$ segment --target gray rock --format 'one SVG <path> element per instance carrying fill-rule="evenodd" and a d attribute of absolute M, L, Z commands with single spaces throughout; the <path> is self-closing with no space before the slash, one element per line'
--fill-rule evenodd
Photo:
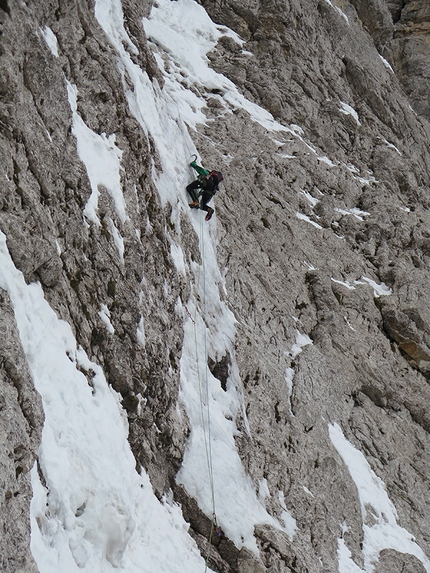
<path fill-rule="evenodd" d="M 238 573 L 265 573 L 266 569 L 259 559 L 257 559 L 253 553 L 245 548 L 242 548 L 238 555 Z"/>
<path fill-rule="evenodd" d="M 375 569 L 375 573 L 424 573 L 425 569 L 421 562 L 413 555 L 407 554 L 401 554 L 394 550 L 382 550 L 379 561 Z"/>
<path fill-rule="evenodd" d="M 29 507 L 32 494 L 30 472 L 37 460 L 38 447 L 40 443 L 43 420 L 43 411 L 40 397 L 35 391 L 24 353 L 21 345 L 11 303 L 5 291 L 0 289 L 0 331 L 1 335 L 0 356 L 0 473 L 0 525 L 2 533 L 0 537 L 0 569 L 6 573 L 34 573 L 38 571 L 30 551 L 30 528 Z"/>
<path fill-rule="evenodd" d="M 299 125 L 303 135 L 268 133 L 243 110 L 230 107 L 219 93 L 205 93 L 208 122 L 191 134 L 205 164 L 221 168 L 226 180 L 215 200 L 217 224 L 217 262 L 225 277 L 224 299 L 238 321 L 234 352 L 209 357 L 208 365 L 224 390 L 236 364 L 243 387 L 244 413 L 238 414 L 236 444 L 244 466 L 255 486 L 264 478 L 268 487 L 267 510 L 277 518 L 283 510 L 277 493 L 281 491 L 298 528 L 293 538 L 266 525 L 257 525 L 258 558 L 225 537 L 216 538 L 211 568 L 224 573 L 330 572 L 338 570 L 338 541 L 342 536 L 356 564 L 363 568 L 361 507 L 354 482 L 330 440 L 327 424 L 337 421 L 349 441 L 363 453 L 397 508 L 399 522 L 429 555 L 430 320 L 428 291 L 430 260 L 428 78 L 427 38 L 429 21 L 426 3 L 373 0 L 348 2 L 296 0 L 281 5 L 267 0 L 200 0 L 215 21 L 233 28 L 246 42 L 243 50 L 231 38 L 223 37 L 209 56 L 212 67 L 231 79 L 245 97 L 270 111 L 284 126 Z M 159 498 L 171 487 L 203 555 L 207 551 L 211 520 L 174 480 L 182 462 L 190 426 L 185 411 L 177 412 L 183 332 L 176 310 L 179 302 L 188 300 L 195 277 L 178 273 L 169 254 L 172 241 L 181 242 L 186 263 L 202 265 L 197 236 L 185 214 L 174 228 L 170 205 L 163 207 L 151 179 L 152 165 L 160 165 L 155 146 L 130 113 L 115 57 L 90 5 L 79 0 L 56 7 L 49 1 L 30 5 L 4 2 L 0 8 L 1 37 L 0 64 L 0 153 L 4 175 L 0 189 L 0 223 L 14 262 L 28 282 L 39 281 L 53 310 L 71 325 L 79 345 L 102 366 L 110 384 L 119 392 L 130 423 L 129 441 L 139 467 L 143 465 Z M 3 571 L 37 571 L 29 550 L 30 470 L 36 459 L 44 417 L 19 341 L 10 301 L 2 294 L 0 321 L 0 420 L 4 442 L 1 456 L 2 522 L 13 525 L 0 540 Z M 85 169 L 78 156 L 65 80 L 78 86 L 78 113 L 96 133 L 115 133 L 123 154 L 122 183 L 130 220 L 120 221 L 108 192 L 100 187 L 99 226 L 84 220 L 83 210 L 92 190 Z M 163 90 L 163 78 L 140 23 L 152 3 L 123 0 L 125 26 L 139 52 L 132 57 Z M 416 558 L 384 549 L 375 568 L 376 572 L 421 570 Z M 57 34 L 59 55 L 56 59 L 37 30 L 47 25 Z M 124 239 L 124 264 L 119 257 L 110 221 L 114 222 Z M 115 333 L 109 332 L 98 315 L 102 304 L 108 307 Z M 297 356 L 291 352 L 299 331 L 311 341 Z M 386 297 L 371 285 L 383 282 L 393 293 Z M 383 64 L 379 52 L 394 66 L 394 74 Z M 290 397 L 285 372 L 293 377 Z M 141 319 L 145 338 L 136 336 Z M 345 113 L 345 103 L 358 114 Z"/>

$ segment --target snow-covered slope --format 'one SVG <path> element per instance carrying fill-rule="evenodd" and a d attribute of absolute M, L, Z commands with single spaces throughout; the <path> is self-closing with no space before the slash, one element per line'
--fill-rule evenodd
<path fill-rule="evenodd" d="M 4 207 L 0 240 L 0 287 L 7 293 L 32 381 L 42 400 L 45 420 L 37 458 L 31 465 L 31 552 L 40 573 L 84 571 L 219 571 L 326 571 L 378 573 L 404 565 L 430 572 L 430 547 L 424 507 L 430 503 L 425 450 L 428 443 L 428 415 L 411 393 L 418 388 L 426 395 L 427 362 L 426 315 L 401 296 L 404 269 L 390 261 L 404 249 L 383 226 L 412 230 L 411 205 L 424 217 L 421 206 L 426 125 L 415 118 L 389 68 L 362 31 L 352 4 L 325 2 L 311 7 L 304 25 L 325 50 L 341 34 L 346 55 L 331 54 L 333 69 L 321 71 L 315 63 L 294 63 L 308 79 L 299 79 L 287 57 L 294 49 L 277 43 L 282 25 L 294 37 L 291 21 L 313 2 L 273 14 L 254 2 L 239 10 L 233 1 L 225 11 L 208 1 L 209 13 L 236 28 L 214 22 L 201 4 L 191 0 L 158 0 L 145 16 L 126 1 L 96 0 L 93 8 L 52 15 L 48 7 L 37 15 L 21 8 L 57 77 L 63 127 L 54 127 L 40 97 L 33 98 L 41 124 L 29 126 L 23 153 L 9 154 L 4 177 L 23 209 L 37 201 L 37 185 L 45 198 L 33 213 L 52 253 L 41 262 L 28 244 L 20 248 L 13 224 L 26 218 Z M 185 188 L 195 175 L 188 165 L 194 153 L 205 166 L 222 170 L 226 178 L 213 202 L 216 215 L 206 223 L 203 210 L 189 210 Z M 29 151 L 30 134 L 39 132 L 61 158 L 60 141 L 72 148 L 79 173 L 63 168 L 58 179 L 44 156 L 55 151 Z M 87 58 L 97 62 L 112 81 L 76 71 L 67 20 L 74 21 Z M 408 131 L 418 141 L 418 152 L 401 140 L 393 109 L 403 111 Z M 380 180 L 388 157 L 412 166 L 408 183 L 402 182 L 404 164 L 399 162 L 392 179 Z M 410 258 L 417 269 L 425 266 L 425 231 Z M 363 87 L 359 58 L 368 55 L 373 84 Z M 59 196 L 74 204 L 70 232 Z M 403 423 L 409 451 L 401 446 L 399 423 Z M 266 14 L 268 28 L 262 34 L 255 31 L 264 19 L 259 8 Z M 296 41 L 318 52 L 299 32 Z M 4 566 L 6 572 L 17 567 L 12 558 Z M 61 191 L 48 190 L 47 176 Z M 424 280 L 426 270 L 411 285 Z M 32 570 L 30 561 L 19 570 Z"/>

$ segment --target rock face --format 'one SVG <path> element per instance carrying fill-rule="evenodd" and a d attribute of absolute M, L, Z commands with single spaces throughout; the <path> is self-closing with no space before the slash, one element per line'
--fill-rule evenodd
<path fill-rule="evenodd" d="M 192 135 L 205 164 L 217 165 L 225 175 L 225 192 L 217 194 L 218 264 L 225 272 L 226 301 L 238 321 L 235 351 L 250 432 L 238 431 L 236 442 L 244 467 L 256 485 L 265 478 L 269 492 L 284 491 L 286 505 L 298 523 L 294 540 L 266 525 L 256 527 L 259 558 L 225 538 L 217 542 L 210 566 L 218 572 L 337 572 L 339 538 L 345 543 L 358 567 L 363 568 L 363 520 L 375 521 L 370 507 L 363 518 L 356 485 L 329 437 L 328 423 L 337 423 L 384 483 L 397 511 L 399 524 L 410 532 L 424 552 L 430 555 L 430 385 L 429 216 L 430 15 L 427 1 L 314 0 L 200 0 L 214 21 L 233 29 L 246 41 L 242 49 L 232 38 L 223 37 L 209 56 L 213 68 L 228 77 L 248 99 L 264 108 L 291 131 L 278 138 L 250 119 L 245 111 L 221 102 L 222 93 L 205 93 L 208 122 Z M 3 174 L 0 192 L 0 226 L 15 264 L 28 282 L 39 281 L 53 310 L 71 325 L 81 347 L 102 367 L 111 385 L 121 394 L 130 424 L 130 443 L 138 466 L 144 466 L 159 497 L 171 487 L 202 553 L 207 545 L 209 521 L 188 493 L 175 483 L 189 429 L 187 419 L 177 412 L 183 330 L 174 311 L 177 300 L 187 301 L 193 276 L 179 273 L 172 261 L 170 237 L 180 237 L 186 260 L 201 263 L 195 232 L 184 215 L 180 230 L 172 228 L 169 205 L 163 208 L 151 177 L 153 165 L 158 169 L 156 148 L 129 110 L 121 75 L 108 40 L 95 18 L 93 2 L 42 1 L 31 5 L 4 0 L 0 5 L 0 154 Z M 2 512 L 1 563 L 4 572 L 37 572 L 29 550 L 30 470 L 35 463 L 43 422 L 42 405 L 34 390 L 7 295 L 1 291 L 0 395 Z M 78 86 L 77 113 L 95 133 L 115 134 L 122 156 L 122 187 L 130 218 L 122 221 L 107 190 L 99 188 L 98 225 L 84 220 L 84 209 L 92 191 L 87 172 L 78 155 L 67 85 Z M 139 50 L 134 59 L 162 89 L 163 79 L 140 22 L 149 12 L 152 3 L 122 0 L 125 28 Z M 417 557 L 391 548 L 380 552 L 376 573 L 425 570 Z M 228 381 L 230 357 L 209 356 L 209 368 L 225 387 Z M 116 333 L 109 334 L 99 316 L 101 305 L 107 305 Z M 278 516 L 283 507 L 274 494 L 265 500 L 268 511 Z M 48 47 L 46 26 L 56 35 L 58 56 Z M 310 339 L 299 355 L 293 349 L 299 334 Z M 115 228 L 124 239 L 123 264 L 115 240 Z M 146 399 L 146 409 L 138 409 L 138 394 Z M 136 335 L 140 327 L 146 333 L 144 342 Z"/>
<path fill-rule="evenodd" d="M 419 114 L 429 119 L 430 115 L 429 91 L 430 83 L 430 5 L 424 0 L 381 0 L 377 1 L 359 0 L 352 1 L 364 26 L 372 36 L 379 51 L 394 66 L 397 76 L 402 83 L 408 96 L 412 107 Z"/>
<path fill-rule="evenodd" d="M 430 7 L 427 2 L 412 1 L 406 3 L 402 9 L 397 20 L 395 15 L 399 13 L 393 10 L 393 18 L 395 23 L 394 34 L 392 45 L 393 57 L 398 75 L 404 85 L 412 106 L 417 113 L 429 119 L 430 115 L 430 98 L 429 94 L 430 78 Z"/>
<path fill-rule="evenodd" d="M 154 488 L 161 495 L 179 467 L 182 452 L 172 440 L 169 418 L 175 410 L 178 387 L 178 364 L 181 346 L 181 326 L 171 320 L 178 293 L 189 288 L 173 270 L 169 246 L 164 233 L 165 217 L 150 178 L 149 142 L 128 111 L 119 73 L 94 14 L 94 6 L 86 3 L 42 3 L 36 8 L 4 2 L 0 4 L 1 39 L 0 74 L 2 78 L 0 115 L 2 180 L 0 194 L 0 227 L 7 237 L 7 245 L 14 262 L 28 281 L 40 281 L 46 297 L 59 316 L 71 324 L 79 342 L 102 366 L 111 384 L 123 397 L 123 405 L 130 417 L 130 440 L 138 465 L 143 464 L 150 472 Z M 24 566 L 24 559 L 29 553 L 29 476 L 40 437 L 43 417 L 39 398 L 34 396 L 26 411 L 20 404 L 27 397 L 18 388 L 33 386 L 27 367 L 18 368 L 14 379 L 6 367 L 20 355 L 9 326 L 2 341 L 2 365 L 6 372 L 2 379 L 3 409 L 8 448 L 5 452 L 7 463 L 2 478 L 2 520 L 8 533 L 2 540 L 2 571 L 13 572 L 35 570 L 33 565 Z M 115 133 L 123 151 L 122 164 L 127 174 L 122 183 L 133 218 L 122 224 L 107 191 L 100 189 L 98 216 L 101 225 L 84 226 L 83 209 L 91 193 L 87 172 L 77 153 L 66 82 L 79 85 L 78 111 L 92 129 L 98 132 Z M 125 17 L 130 19 L 129 33 L 142 48 L 140 56 L 142 66 L 157 73 L 155 64 L 145 44 L 145 35 L 139 21 L 150 7 L 141 2 L 137 6 L 130 2 L 123 5 Z M 139 304 L 144 272 L 151 294 L 144 304 L 145 348 L 138 340 L 136 334 L 141 315 Z M 98 315 L 101 303 L 108 306 L 117 334 L 112 338 Z M 42 33 L 47 25 L 56 33 L 59 57 L 52 54 Z M 113 236 L 113 224 L 118 227 L 126 243 L 123 266 Z M 146 397 L 148 406 L 143 416 L 136 420 L 139 392 Z M 35 429 L 25 422 L 34 408 Z M 182 445 L 187 433 L 182 427 L 177 440 Z M 169 295 L 164 287 L 167 280 L 172 287 Z M 172 462 L 167 463 L 165 457 L 168 451 Z M 135 229 L 140 229 L 140 241 L 136 236 Z"/>
<path fill-rule="evenodd" d="M 0 503 L 1 513 L 0 562 L 2 571 L 29 572 L 37 571 L 30 552 L 30 525 L 29 506 L 32 493 L 30 479 L 30 471 L 37 457 L 37 450 L 40 442 L 43 419 L 43 412 L 40 398 L 34 389 L 15 323 L 13 309 L 6 293 L 2 290 L 0 294 L 0 330 L 2 338 L 0 349 L 0 378 L 1 382 L 0 407 L 0 419 L 1 437 L 0 462 L 1 472 L 0 477 L 2 497 Z"/>

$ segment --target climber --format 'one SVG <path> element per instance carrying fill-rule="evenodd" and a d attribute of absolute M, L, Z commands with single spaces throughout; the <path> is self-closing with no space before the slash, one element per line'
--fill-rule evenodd
<path fill-rule="evenodd" d="M 198 178 L 187 186 L 186 189 L 193 201 L 188 205 L 192 208 L 201 209 L 207 212 L 205 220 L 209 222 L 215 210 L 207 205 L 218 189 L 218 185 L 223 179 L 222 174 L 218 171 L 213 170 L 211 171 L 205 169 L 197 164 L 197 156 L 194 154 L 195 159 L 189 164 L 198 174 Z M 198 199 L 201 195 L 201 200 Z"/>

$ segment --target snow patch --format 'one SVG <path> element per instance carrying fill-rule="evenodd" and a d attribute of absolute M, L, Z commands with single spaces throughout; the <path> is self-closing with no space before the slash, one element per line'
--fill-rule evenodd
<path fill-rule="evenodd" d="M 378 297 L 383 296 L 388 296 L 392 294 L 392 289 L 388 287 L 385 283 L 379 283 L 367 277 L 362 276 L 360 280 L 355 280 L 353 284 L 348 281 L 342 281 L 331 278 L 331 281 L 342 285 L 346 288 L 350 290 L 355 290 L 356 286 L 354 285 L 360 285 L 369 284 L 374 290 L 374 296 L 378 298 Z"/>
<path fill-rule="evenodd" d="M 347 325 L 352 331 L 356 332 L 356 328 L 355 330 L 353 327 L 348 320 L 346 316 L 344 316 L 344 319 Z"/>
<path fill-rule="evenodd" d="M 140 475 L 135 470 L 136 462 L 129 447 L 127 417 L 120 403 L 120 395 L 110 388 L 99 365 L 89 360 L 85 352 L 78 347 L 69 324 L 59 319 L 46 300 L 39 284 L 26 284 L 22 274 L 14 265 L 7 248 L 5 235 L 0 232 L 0 287 L 7 291 L 12 303 L 22 345 L 36 389 L 42 397 L 45 419 L 37 462 L 47 485 L 42 485 L 36 463 L 31 472 L 33 495 L 30 511 L 31 525 L 31 550 L 40 573 L 108 573 L 114 570 L 120 573 L 151 573 L 157 572 L 183 573 L 185 562 L 189 573 L 201 573 L 205 565 L 196 545 L 187 532 L 188 528 L 178 507 L 157 499 L 143 469 Z"/>
<path fill-rule="evenodd" d="M 58 44 L 57 39 L 55 35 L 51 29 L 47 26 L 43 27 L 45 28 L 40 28 L 40 31 L 43 37 L 51 52 L 55 57 L 59 57 L 58 48 Z"/>
<path fill-rule="evenodd" d="M 356 486 L 361 509 L 363 524 L 363 545 L 364 569 L 359 568 L 352 559 L 351 554 L 343 539 L 339 539 L 338 544 L 339 573 L 371 573 L 382 549 L 394 549 L 399 552 L 416 556 L 423 565 L 428 573 L 430 573 L 430 561 L 412 535 L 397 523 L 397 512 L 394 505 L 388 497 L 384 483 L 373 471 L 363 454 L 347 441 L 339 425 L 335 423 L 329 425 L 329 434 L 333 445 L 344 462 Z"/>
<path fill-rule="evenodd" d="M 143 348 L 145 348 L 146 344 L 146 338 L 144 326 L 144 321 L 142 315 L 141 317 L 138 326 L 136 330 L 136 336 L 138 341 Z"/>
<path fill-rule="evenodd" d="M 398 154 L 398 155 L 402 156 L 402 154 L 397 147 L 393 144 L 389 142 L 384 138 L 383 140 L 384 142 L 387 146 L 388 147 L 395 150 Z"/>
<path fill-rule="evenodd" d="M 303 348 L 308 345 L 313 343 L 312 339 L 308 335 L 300 333 L 299 331 L 296 331 L 296 341 L 291 348 L 288 354 L 289 357 L 293 359 L 296 358 L 298 354 L 302 352 Z"/>
<path fill-rule="evenodd" d="M 378 180 L 374 177 L 372 176 L 367 178 L 365 177 L 354 177 L 354 179 L 358 180 L 361 184 L 369 186 L 372 184 L 378 183 Z"/>
<path fill-rule="evenodd" d="M 290 128 L 294 134 L 304 137 L 304 130 L 299 126 L 295 124 L 290 124 Z"/>
<path fill-rule="evenodd" d="M 360 169 L 353 164 L 351 163 L 347 163 L 349 164 L 345 164 L 346 168 L 352 173 L 356 174 L 360 173 Z"/>
<path fill-rule="evenodd" d="M 111 314 L 106 304 L 101 304 L 101 308 L 98 314 L 101 319 L 105 325 L 109 333 L 113 334 L 116 331 L 111 323 L 110 318 Z"/>
<path fill-rule="evenodd" d="M 337 12 L 346 22 L 349 26 L 349 22 L 348 18 L 344 12 L 337 6 L 332 3 L 331 0 L 325 0 L 327 4 L 337 11 Z"/>
<path fill-rule="evenodd" d="M 92 192 L 84 210 L 85 217 L 99 226 L 100 222 L 97 214 L 99 193 L 99 186 L 103 187 L 107 190 L 114 202 L 117 214 L 123 224 L 127 219 L 125 203 L 121 187 L 120 176 L 120 162 L 123 152 L 115 145 L 115 134 L 111 134 L 107 139 L 105 134 L 98 135 L 85 125 L 77 110 L 77 99 L 78 89 L 67 81 L 68 97 L 73 119 L 72 132 L 77 140 L 77 149 L 79 157 L 86 167 L 91 186 Z"/>
<path fill-rule="evenodd" d="M 384 65 L 390 72 L 394 74 L 394 70 L 393 69 L 389 62 L 381 55 L 379 53 L 379 56 L 381 60 Z"/>
<path fill-rule="evenodd" d="M 318 199 L 314 198 L 309 192 L 302 190 L 299 191 L 306 197 L 306 198 L 309 202 L 311 204 L 312 208 L 315 207 L 318 202 Z"/>
<path fill-rule="evenodd" d="M 337 280 L 333 278 L 331 278 L 331 281 L 344 286 L 348 289 L 351 290 L 355 290 L 355 286 L 352 285 L 348 282 L 350 281 L 343 281 Z"/>
<path fill-rule="evenodd" d="M 268 488 L 267 479 L 263 478 L 259 483 L 258 493 L 258 497 L 263 503 L 267 497 L 270 497 L 270 493 Z"/>
<path fill-rule="evenodd" d="M 361 124 L 359 120 L 358 115 L 354 108 L 344 102 L 340 102 L 341 104 L 341 108 L 338 108 L 340 112 L 346 115 L 351 115 L 354 119 L 359 127 Z"/>
<path fill-rule="evenodd" d="M 388 287 L 385 283 L 381 283 L 379 284 L 367 277 L 363 276 L 362 275 L 361 280 L 364 281 L 370 285 L 374 290 L 374 295 L 377 299 L 381 296 L 388 296 L 392 294 L 392 289 Z M 356 280 L 355 284 L 360 284 L 360 282 Z"/>
<path fill-rule="evenodd" d="M 285 502 L 285 497 L 283 491 L 278 491 L 278 498 L 281 506 L 283 510 L 281 514 L 281 518 L 284 522 L 285 527 L 291 540 L 298 529 L 296 521 L 287 509 Z"/>
<path fill-rule="evenodd" d="M 318 156 L 318 160 L 326 164 L 330 167 L 334 167 L 335 165 L 336 164 L 332 161 L 326 156 Z"/>
<path fill-rule="evenodd" d="M 110 226 L 110 230 L 112 234 L 114 241 L 115 245 L 117 248 L 118 253 L 121 264 L 125 265 L 124 264 L 124 240 L 116 226 L 113 220 L 109 217 L 108 222 Z"/>
<path fill-rule="evenodd" d="M 174 243 L 171 243 L 170 250 L 171 250 L 171 254 L 176 270 L 184 276 L 186 276 L 186 270 L 183 252 L 182 248 L 178 245 Z"/>
<path fill-rule="evenodd" d="M 302 213 L 298 212 L 296 212 L 296 217 L 301 220 L 303 220 L 311 224 L 318 229 L 323 229 L 323 227 L 317 223 L 310 219 L 310 217 Z"/>
<path fill-rule="evenodd" d="M 352 215 L 359 220 L 361 221 L 365 220 L 362 218 L 365 216 L 369 216 L 370 214 L 371 213 L 367 212 L 361 210 L 357 208 L 352 208 L 348 210 L 338 208 L 333 209 L 343 215 Z"/>

